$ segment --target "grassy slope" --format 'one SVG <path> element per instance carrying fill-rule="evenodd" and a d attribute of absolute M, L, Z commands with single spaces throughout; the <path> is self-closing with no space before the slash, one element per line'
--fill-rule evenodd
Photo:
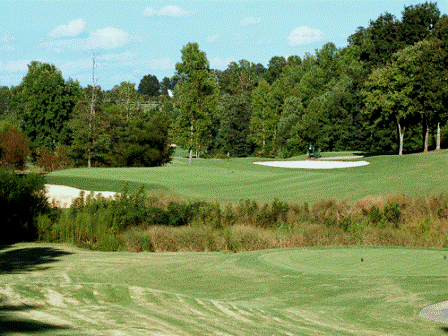
<path fill-rule="evenodd" d="M 424 193 L 439 194 L 445 191 L 448 183 L 448 151 L 434 153 L 399 156 L 378 156 L 365 158 L 371 163 L 367 166 L 341 169 L 323 170 L 289 169 L 255 165 L 251 162 L 259 159 L 252 158 L 221 160 L 199 160 L 190 165 L 186 159 L 175 159 L 173 163 L 163 167 L 145 168 L 117 168 L 73 169 L 55 172 L 47 175 L 47 183 L 67 185 L 89 190 L 101 190 L 120 191 L 125 181 L 130 183 L 131 190 L 144 183 L 146 190 L 165 189 L 189 197 L 235 201 L 242 199 L 254 199 L 262 201 L 270 201 L 275 197 L 284 200 L 303 202 L 328 198 L 347 199 L 351 201 L 370 195 L 385 195 L 389 193 L 404 193 L 410 196 L 420 195 Z"/>
<path fill-rule="evenodd" d="M 244 335 L 428 335 L 443 334 L 443 325 L 420 319 L 417 313 L 426 306 L 447 299 L 448 261 L 444 259 L 447 250 L 404 248 L 369 247 L 339 247 L 268 250 L 236 254 L 224 253 L 107 253 L 87 251 L 56 245 L 20 244 L 2 251 L 0 257 L 2 273 L 0 279 L 0 330 L 14 333 L 24 326 L 51 335 L 215 335 L 219 334 Z M 57 329 L 61 325 L 71 329 Z"/>

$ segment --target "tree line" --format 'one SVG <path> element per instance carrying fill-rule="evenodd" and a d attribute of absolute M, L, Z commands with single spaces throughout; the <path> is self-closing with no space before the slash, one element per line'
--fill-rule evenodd
<path fill-rule="evenodd" d="M 448 74 L 448 16 L 441 14 L 436 3 L 427 3 L 404 7 L 400 20 L 386 11 L 366 27 L 360 27 L 349 37 L 347 47 L 338 48 L 331 42 L 303 56 L 272 57 L 266 67 L 246 60 L 230 63 L 224 71 L 211 69 L 206 56 L 197 43 L 188 43 L 181 49 L 181 61 L 177 63 L 175 75 L 159 82 L 156 76 L 145 75 L 136 89 L 135 84 L 124 82 L 105 92 L 94 83 L 84 88 L 76 81 L 63 79 L 62 74 L 52 65 L 33 61 L 19 87 L 0 87 L 0 118 L 20 129 L 31 143 L 34 159 L 48 157 L 45 161 L 66 155 L 78 166 L 148 166 L 164 164 L 171 161 L 173 143 L 190 151 L 190 160 L 194 153 L 209 156 L 257 156 L 289 157 L 305 153 L 308 143 L 314 143 L 324 151 L 407 152 L 442 148 L 448 141 L 447 114 Z"/>

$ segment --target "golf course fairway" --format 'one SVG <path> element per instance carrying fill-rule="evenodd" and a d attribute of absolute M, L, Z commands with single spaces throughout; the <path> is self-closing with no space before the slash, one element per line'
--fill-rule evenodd
<path fill-rule="evenodd" d="M 336 169 L 298 169 L 264 166 L 253 162 L 266 160 L 258 158 L 239 158 L 219 160 L 209 159 L 205 160 L 199 159 L 188 165 L 188 159 L 174 159 L 172 163 L 161 167 L 133 168 L 81 168 L 61 170 L 50 173 L 45 176 L 46 183 L 73 187 L 84 190 L 121 192 L 125 183 L 129 183 L 129 190 L 134 191 L 143 185 L 147 192 L 159 190 L 173 193 L 189 198 L 213 201 L 237 202 L 243 199 L 270 202 L 275 198 L 285 201 L 301 203 L 331 198 L 353 202 L 368 196 L 386 196 L 390 193 L 403 194 L 412 197 L 426 195 L 437 195 L 446 192 L 448 169 L 448 150 L 437 152 L 402 156 L 390 155 L 367 157 L 361 160 L 370 164 L 356 167 Z M 361 162 L 354 160 L 353 165 Z"/>
<path fill-rule="evenodd" d="M 0 254 L 1 279 L 0 284 L 0 335 L 27 335 L 38 331 L 40 335 L 442 335 L 447 333 L 447 325 L 429 321 L 418 316 L 422 309 L 432 304 L 448 299 L 448 251 L 443 249 L 354 246 L 348 247 L 320 247 L 268 250 L 239 253 L 218 252 L 214 253 L 153 253 L 95 252 L 57 244 L 17 244 L 1 249 Z"/>

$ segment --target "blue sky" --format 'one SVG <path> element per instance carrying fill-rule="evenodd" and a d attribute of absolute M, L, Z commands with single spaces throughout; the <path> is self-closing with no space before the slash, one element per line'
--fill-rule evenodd
<path fill-rule="evenodd" d="M 327 42 L 334 42 L 338 48 L 346 46 L 348 37 L 360 26 L 366 27 L 382 13 L 389 12 L 400 18 L 404 7 L 425 2 L 396 0 L 384 1 L 363 0 L 223 1 L 112 1 L 83 0 L 73 1 L 46 1 L 0 0 L 0 86 L 18 85 L 27 71 L 27 64 L 34 60 L 54 64 L 62 73 L 63 77 L 76 79 L 84 86 L 92 83 L 92 52 L 96 60 L 96 82 L 104 89 L 109 89 L 123 81 L 129 81 L 138 85 L 143 76 L 149 74 L 156 75 L 160 81 L 175 74 L 175 62 L 180 62 L 182 47 L 189 42 L 197 42 L 201 50 L 206 52 L 211 68 L 224 70 L 230 62 L 244 59 L 267 66 L 271 57 L 296 55 L 303 57 L 306 52 L 312 53 Z M 438 7 L 442 14 L 448 13 L 448 1 L 438 1 Z"/>

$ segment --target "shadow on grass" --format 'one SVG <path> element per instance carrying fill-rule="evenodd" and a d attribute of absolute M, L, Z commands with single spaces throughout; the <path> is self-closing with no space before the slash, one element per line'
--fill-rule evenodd
<path fill-rule="evenodd" d="M 448 334 L 448 327 L 444 327 L 446 326 L 440 328 L 443 332 Z"/>
<path fill-rule="evenodd" d="M 0 252 L 0 274 L 9 273 L 19 273 L 36 269 L 36 268 L 43 269 L 42 265 L 57 261 L 57 258 L 61 256 L 71 254 L 68 252 L 56 249 L 44 247 L 35 247 L 31 248 L 8 249 L 4 252 Z M 1 249 L 5 249 L 2 245 Z"/>
<path fill-rule="evenodd" d="M 24 305 L 18 306 L 4 305 L 0 307 L 0 335 L 3 335 L 19 333 L 34 333 L 47 331 L 54 330 L 65 330 L 70 329 L 67 327 L 54 325 L 33 320 L 22 319 L 11 316 L 11 313 L 16 312 L 38 309 L 39 307 Z"/>
<path fill-rule="evenodd" d="M 56 261 L 58 257 L 72 253 L 52 248 L 44 247 L 18 248 L 14 248 L 14 246 L 4 245 L 0 247 L 0 275 L 5 274 L 18 274 L 35 270 L 43 270 L 49 268 L 49 266 L 42 266 Z M 15 313 L 38 309 L 38 306 L 22 305 L 12 305 L 4 302 L 6 298 L 0 298 L 0 335 L 19 333 L 33 333 L 54 330 L 61 330 L 68 329 L 67 327 L 59 326 L 37 321 L 38 320 L 30 320 L 14 316 Z"/>

